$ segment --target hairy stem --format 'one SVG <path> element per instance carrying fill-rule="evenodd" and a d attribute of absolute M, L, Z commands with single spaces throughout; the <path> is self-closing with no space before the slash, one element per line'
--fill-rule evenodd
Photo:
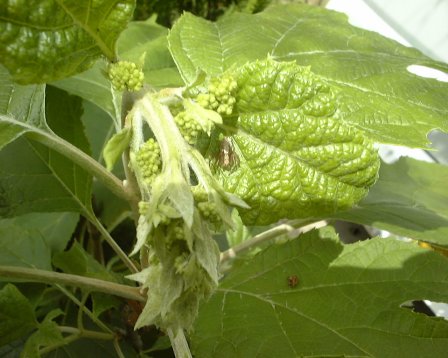
<path fill-rule="evenodd" d="M 243 242 L 221 253 L 220 257 L 221 271 L 223 273 L 229 269 L 224 265 L 239 255 L 241 255 L 258 246 L 266 242 L 285 234 L 289 234 L 294 237 L 298 236 L 299 234 L 304 233 L 314 228 L 318 228 L 326 225 L 326 221 L 320 221 L 298 228 L 290 224 L 281 224 L 260 234 L 255 236 L 250 239 Z"/>
<path fill-rule="evenodd" d="M 179 329 L 175 331 L 172 329 L 168 329 L 167 332 L 170 339 L 173 350 L 176 358 L 192 358 L 192 357 L 186 338 L 183 330 Z"/>
<path fill-rule="evenodd" d="M 138 301 L 145 302 L 146 298 L 141 294 L 138 288 L 97 279 L 75 275 L 42 270 L 10 266 L 0 266 L 0 277 L 5 277 L 11 280 L 17 279 L 18 280 L 47 283 L 48 284 L 62 284 L 75 286 L 95 292 L 100 292 Z"/>

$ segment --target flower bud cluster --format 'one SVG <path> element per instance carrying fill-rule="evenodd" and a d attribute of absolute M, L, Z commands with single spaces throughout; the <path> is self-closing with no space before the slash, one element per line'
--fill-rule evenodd
<path fill-rule="evenodd" d="M 127 61 L 120 61 L 110 65 L 108 71 L 108 75 L 114 89 L 120 91 L 126 90 L 131 91 L 138 91 L 143 87 L 144 73 L 135 63 Z"/>
<path fill-rule="evenodd" d="M 182 111 L 176 115 L 174 119 L 179 130 L 184 138 L 188 143 L 192 145 L 196 144 L 197 139 L 202 129 L 200 125 L 191 114 L 185 111 Z"/>
<path fill-rule="evenodd" d="M 136 160 L 137 164 L 140 169 L 143 178 L 146 184 L 150 185 L 158 174 L 160 173 L 162 164 L 161 158 L 161 154 L 159 144 L 152 138 L 149 139 L 142 145 L 136 155 Z"/>
<path fill-rule="evenodd" d="M 237 82 L 231 75 L 227 74 L 220 77 L 214 78 L 211 80 L 208 86 L 208 93 L 202 93 L 197 96 L 196 101 L 204 108 L 213 110 L 222 115 L 232 115 L 234 105 L 236 101 L 235 97 L 237 88 Z"/>

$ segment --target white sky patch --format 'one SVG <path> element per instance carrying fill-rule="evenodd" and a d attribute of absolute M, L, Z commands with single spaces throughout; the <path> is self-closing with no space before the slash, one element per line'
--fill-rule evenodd
<path fill-rule="evenodd" d="M 442 82 L 448 82 L 448 74 L 442 71 L 432 68 L 424 66 L 418 65 L 411 65 L 406 68 L 409 72 L 421 77 L 435 79 Z"/>

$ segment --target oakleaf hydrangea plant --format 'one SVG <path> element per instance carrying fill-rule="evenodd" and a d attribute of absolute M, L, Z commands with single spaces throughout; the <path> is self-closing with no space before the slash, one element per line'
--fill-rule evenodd
<path fill-rule="evenodd" d="M 171 4 L 147 7 L 133 0 L 53 1 L 8 1 L 0 5 L 0 221 L 0 312 L 0 352 L 8 354 L 18 347 L 22 358 L 85 351 L 86 357 L 102 355 L 125 357 L 163 356 L 173 350 L 176 357 L 248 357 L 353 356 L 359 357 L 444 356 L 448 347 L 448 322 L 411 311 L 413 300 L 448 301 L 447 276 L 448 218 L 446 181 L 447 167 L 402 158 L 394 165 L 381 163 L 377 148 L 383 143 L 425 148 L 427 131 L 437 128 L 448 132 L 448 84 L 418 77 L 405 70 L 414 63 L 448 71 L 447 65 L 378 35 L 353 27 L 338 13 L 307 5 L 279 5 L 266 8 L 264 1 L 233 2 L 227 9 L 209 14 L 226 13 L 215 22 L 184 12 L 170 30 L 156 23 L 155 16 L 143 21 L 131 21 L 131 17 L 158 8 L 160 21 L 181 12 Z M 407 237 L 406 241 L 390 237 L 343 244 L 332 223 L 342 219 Z"/>

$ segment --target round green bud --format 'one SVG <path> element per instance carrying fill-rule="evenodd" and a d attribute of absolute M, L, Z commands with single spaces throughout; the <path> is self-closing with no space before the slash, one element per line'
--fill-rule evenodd
<path fill-rule="evenodd" d="M 150 185 L 158 174 L 160 173 L 162 164 L 160 148 L 158 143 L 152 138 L 151 138 L 141 146 L 139 150 L 136 154 L 136 161 L 145 182 Z"/>
<path fill-rule="evenodd" d="M 135 63 L 127 61 L 120 61 L 115 63 L 110 64 L 108 70 L 108 75 L 114 89 L 120 91 L 126 90 L 131 91 L 138 91 L 142 88 L 144 79 L 144 74 L 142 70 Z"/>

